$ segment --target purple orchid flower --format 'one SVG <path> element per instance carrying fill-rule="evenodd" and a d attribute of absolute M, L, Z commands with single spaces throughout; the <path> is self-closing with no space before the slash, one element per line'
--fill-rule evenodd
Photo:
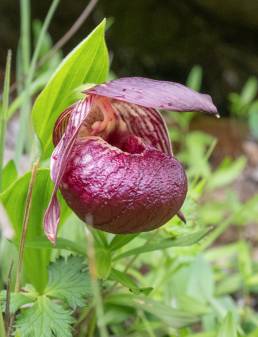
<path fill-rule="evenodd" d="M 137 77 L 119 79 L 96 86 L 85 91 L 86 97 L 70 107 L 61 114 L 56 122 L 53 133 L 53 140 L 55 147 L 51 159 L 51 177 L 54 183 L 54 190 L 44 218 L 44 227 L 46 235 L 51 242 L 55 243 L 60 215 L 60 209 L 57 197 L 57 192 L 59 188 L 67 203 L 82 220 L 95 228 L 112 233 L 132 233 L 152 230 L 163 225 L 176 214 L 183 218 L 180 210 L 185 199 L 187 191 L 187 181 L 184 169 L 173 155 L 166 125 L 158 109 L 177 111 L 199 111 L 217 114 L 217 110 L 209 96 L 198 93 L 180 84 Z"/>

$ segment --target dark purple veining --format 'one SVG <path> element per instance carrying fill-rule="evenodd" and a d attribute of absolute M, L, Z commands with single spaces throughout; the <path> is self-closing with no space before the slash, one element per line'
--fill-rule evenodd
<path fill-rule="evenodd" d="M 90 138 L 83 141 L 79 141 L 75 144 L 60 186 L 63 195 L 68 204 L 83 221 L 99 229 L 114 233 L 127 233 L 148 231 L 158 227 L 165 223 L 180 210 L 187 192 L 187 183 L 185 173 L 182 166 L 176 159 L 161 152 L 152 147 L 138 149 L 137 153 L 130 153 L 122 151 L 110 145 L 100 138 Z"/>
<path fill-rule="evenodd" d="M 161 226 L 176 214 L 183 219 L 180 209 L 185 199 L 187 191 L 187 182 L 185 173 L 181 164 L 174 158 L 166 125 L 158 109 L 163 109 L 179 111 L 203 111 L 217 114 L 217 110 L 209 96 L 198 93 L 177 83 L 132 77 L 115 80 L 108 83 L 96 86 L 86 91 L 87 97 L 71 106 L 60 115 L 53 131 L 53 140 L 55 148 L 51 158 L 51 176 L 55 185 L 50 202 L 45 214 L 44 221 L 45 234 L 55 244 L 58 223 L 60 216 L 60 209 L 57 197 L 57 190 L 60 189 L 64 198 L 68 204 L 81 219 L 93 227 L 112 233 L 131 233 L 151 230 Z"/>

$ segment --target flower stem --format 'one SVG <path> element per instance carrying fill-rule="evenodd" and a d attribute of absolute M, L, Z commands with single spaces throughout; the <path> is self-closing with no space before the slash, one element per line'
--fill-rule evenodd
<path fill-rule="evenodd" d="M 25 209 L 22 227 L 22 232 L 19 245 L 19 250 L 17 267 L 16 274 L 15 292 L 17 292 L 20 290 L 21 278 L 22 269 L 24 252 L 25 241 L 28 228 L 28 225 L 30 212 L 32 200 L 32 196 L 33 188 L 35 183 L 37 171 L 39 164 L 39 160 L 37 160 L 33 165 L 32 169 L 31 178 L 29 184 L 27 196 L 25 204 Z"/>
<path fill-rule="evenodd" d="M 5 328 L 3 317 L 1 309 L 0 311 L 0 337 L 6 337 Z"/>
<path fill-rule="evenodd" d="M 89 270 L 91 279 L 91 283 L 93 295 L 96 307 L 97 323 L 99 329 L 100 335 L 100 337 L 108 337 L 108 333 L 106 327 L 104 319 L 104 313 L 102 300 L 101 293 L 97 277 L 96 266 L 95 252 L 94 243 L 93 237 L 91 232 L 86 226 L 87 251 L 88 259 Z"/>

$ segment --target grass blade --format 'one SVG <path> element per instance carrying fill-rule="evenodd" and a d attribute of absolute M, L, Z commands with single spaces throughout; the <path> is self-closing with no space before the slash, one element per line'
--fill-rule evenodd
<path fill-rule="evenodd" d="M 7 113 L 9 102 L 10 79 L 11 65 L 11 52 L 9 49 L 7 56 L 5 75 L 4 84 L 3 95 L 2 106 L 0 109 L 0 128 L 1 126 L 0 135 L 0 191 L 2 190 L 2 186 L 3 182 L 2 183 L 3 167 L 4 157 L 5 137 L 6 131 Z"/>
<path fill-rule="evenodd" d="M 31 21 L 30 12 L 30 0 L 20 0 L 20 7 L 21 33 L 19 45 L 19 49 L 17 55 L 19 59 L 19 66 L 17 70 L 17 75 L 19 86 L 20 91 L 22 91 L 23 85 L 20 81 L 20 79 L 24 79 L 28 74 L 30 62 L 30 54 L 31 50 L 30 39 L 30 19 Z M 23 135 L 21 135 L 24 123 L 27 123 L 27 116 L 30 109 L 30 102 L 28 92 L 25 87 L 24 94 L 25 92 L 25 98 L 20 111 L 20 118 L 19 125 L 20 125 L 17 139 L 16 143 L 15 156 L 15 160 L 17 168 L 23 150 L 23 146 L 26 132 L 26 128 L 23 132 Z"/>
<path fill-rule="evenodd" d="M 20 126 L 17 139 L 16 148 L 15 154 L 16 164 L 18 164 L 22 154 L 26 141 L 26 132 L 29 119 L 29 114 L 31 105 L 30 98 L 30 89 L 33 78 L 35 74 L 37 62 L 39 57 L 42 44 L 44 40 L 44 37 L 58 5 L 60 0 L 53 0 L 43 24 L 32 58 L 30 65 L 28 69 L 27 68 L 27 61 L 26 59 L 26 64 L 23 64 L 23 75 L 26 74 L 25 90 L 24 103 L 21 110 L 20 119 Z M 23 43 L 23 47 L 22 49 L 26 48 L 27 44 Z M 21 16 L 25 21 L 24 15 Z M 23 59 L 25 56 L 23 52 Z M 26 68 L 27 70 L 27 75 L 25 70 Z M 29 7 L 26 8 L 29 10 Z M 27 2 L 27 0 L 23 2 Z"/>
<path fill-rule="evenodd" d="M 211 232 L 211 228 L 204 228 L 206 229 L 199 230 L 194 232 L 190 234 L 186 234 L 177 238 L 172 238 L 162 239 L 158 241 L 154 242 L 146 243 L 143 245 L 129 250 L 122 253 L 121 254 L 114 257 L 114 260 L 118 260 L 129 256 L 136 256 L 140 254 L 154 251 L 166 249 L 174 247 L 184 247 L 193 245 L 197 243 L 202 239 L 210 232 Z"/>
<path fill-rule="evenodd" d="M 15 291 L 18 292 L 20 288 L 22 266 L 24 251 L 25 242 L 27 231 L 29 218 L 32 199 L 32 196 L 33 188 L 36 178 L 37 170 L 39 165 L 39 161 L 36 161 L 33 166 L 32 171 L 31 178 L 28 191 L 25 209 L 24 216 L 24 218 L 22 226 L 22 233 L 20 241 L 19 250 L 19 254 L 17 267 L 16 278 Z"/>
<path fill-rule="evenodd" d="M 3 317 L 2 315 L 2 312 L 0 312 L 0 337 L 4 337 L 6 336 Z"/>

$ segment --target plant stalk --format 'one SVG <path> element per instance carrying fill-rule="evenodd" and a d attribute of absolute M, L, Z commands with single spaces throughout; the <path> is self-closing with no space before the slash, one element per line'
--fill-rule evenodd
<path fill-rule="evenodd" d="M 8 330 L 11 329 L 10 325 L 11 319 L 10 309 L 11 297 L 11 282 L 13 266 L 13 262 L 12 260 L 10 267 L 8 275 L 7 283 L 6 296 L 5 314 L 5 327 L 6 331 L 10 331 Z"/>
<path fill-rule="evenodd" d="M 20 288 L 21 280 L 21 276 L 23 263 L 24 249 L 27 232 L 28 228 L 29 218 L 32 201 L 32 195 L 33 189 L 36 179 L 37 172 L 39 164 L 39 160 L 38 160 L 33 164 L 32 171 L 27 196 L 25 204 L 25 208 L 23 221 L 22 228 L 22 232 L 19 245 L 19 250 L 17 268 L 16 273 L 15 292 L 19 292 Z"/>
<path fill-rule="evenodd" d="M 0 311 L 0 337 L 6 337 L 5 328 L 3 317 L 1 309 Z"/>
<path fill-rule="evenodd" d="M 89 16 L 97 4 L 99 0 L 90 0 L 86 7 L 85 8 L 77 19 L 71 27 L 57 42 L 47 54 L 43 56 L 39 63 L 39 66 L 43 65 L 46 61 L 50 58 L 60 49 L 64 46 L 79 29 Z"/>
<path fill-rule="evenodd" d="M 100 335 L 100 337 L 108 337 L 108 333 L 106 327 L 104 319 L 104 314 L 102 298 L 100 289 L 97 277 L 96 264 L 95 253 L 94 242 L 92 234 L 90 230 L 86 227 L 87 250 L 88 260 L 89 270 L 91 279 L 91 283 L 93 295 L 96 307 L 97 323 L 99 329 Z"/>
<path fill-rule="evenodd" d="M 30 98 L 30 89 L 32 81 L 36 71 L 36 67 L 42 45 L 46 33 L 60 0 L 53 0 L 43 24 L 35 49 L 33 53 L 32 59 L 29 67 L 27 68 L 27 59 L 24 61 L 23 59 L 23 75 L 26 75 L 24 104 L 22 106 L 20 117 L 20 126 L 17 139 L 15 155 L 16 163 L 17 164 L 19 163 L 26 141 L 26 130 L 28 126 L 29 120 L 29 114 L 31 105 Z M 22 49 L 25 49 L 28 45 L 22 42 Z M 27 16 L 22 15 L 22 17 L 25 21 L 27 18 Z M 23 0 L 27 3 L 27 7 L 29 9 L 28 0 Z M 22 55 L 27 57 L 27 53 L 23 52 Z M 22 5 L 23 1 L 21 1 Z M 23 10 L 23 4 L 22 8 Z M 26 38 L 23 39 L 26 40 Z M 25 70 L 26 68 L 27 72 Z"/>
<path fill-rule="evenodd" d="M 7 114 L 9 103 L 10 78 L 11 68 L 11 51 L 9 50 L 7 54 L 7 58 L 6 65 L 4 83 L 3 96 L 2 105 L 0 108 L 0 193 L 2 189 L 3 172 L 4 158 L 5 139 L 6 131 L 7 118 Z"/>

